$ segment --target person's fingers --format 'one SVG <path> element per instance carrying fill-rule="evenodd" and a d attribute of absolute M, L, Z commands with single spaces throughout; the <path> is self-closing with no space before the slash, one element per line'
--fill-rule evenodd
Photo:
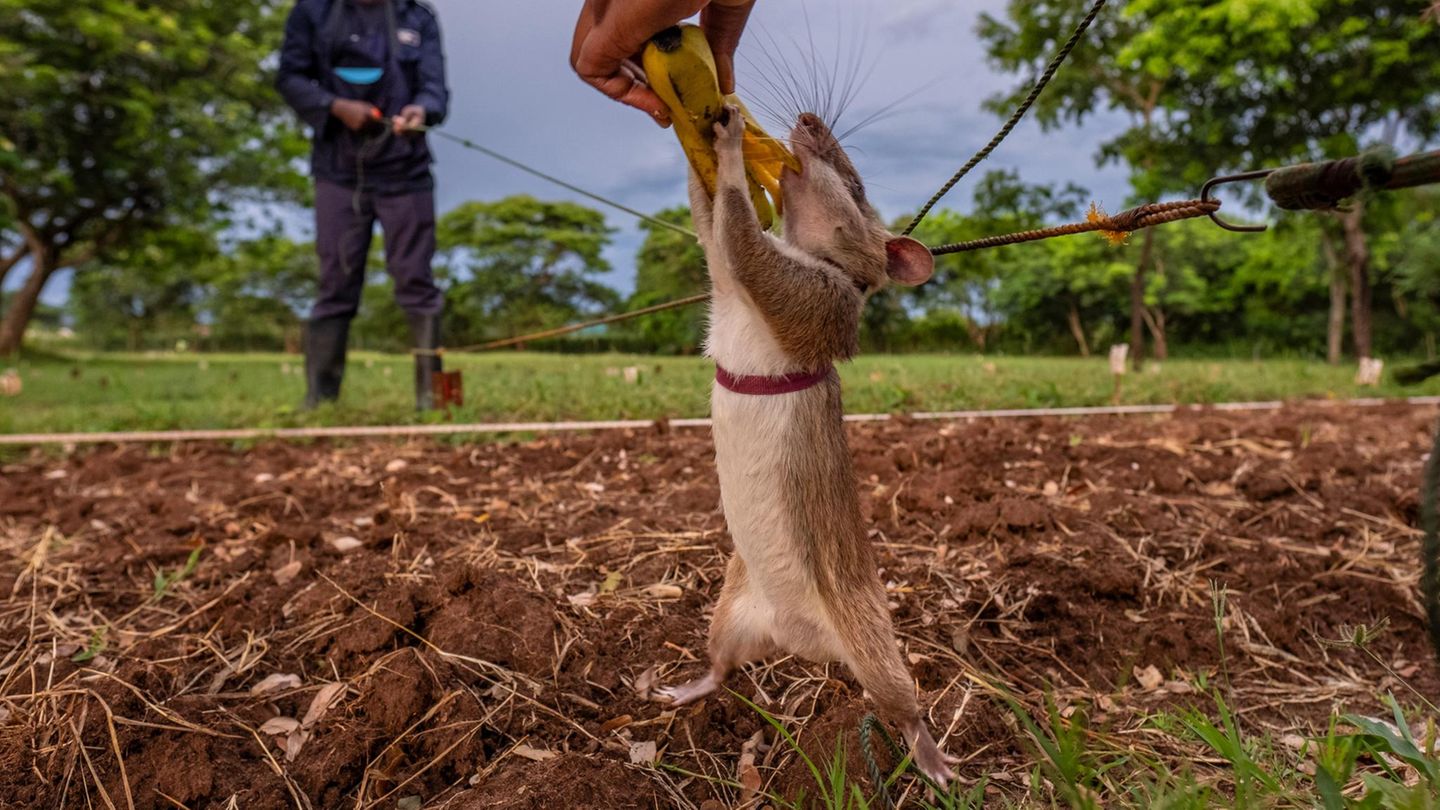
<path fill-rule="evenodd" d="M 627 61 L 633 62 L 653 34 L 696 13 L 710 0 L 627 0 L 621 3 L 610 0 L 586 0 L 577 23 L 571 51 L 571 65 L 581 78 L 611 98 L 647 113 L 663 127 L 671 123 L 665 106 L 645 82 L 638 68 L 626 68 Z M 750 3 L 754 0 L 718 0 L 729 3 L 741 2 Z"/>
<path fill-rule="evenodd" d="M 664 104 L 645 83 L 642 78 L 643 72 L 634 64 L 629 55 L 614 56 L 615 51 L 596 44 L 597 35 L 582 43 L 573 63 L 576 73 L 586 82 L 614 100 L 645 112 L 662 127 L 670 124 L 667 108 Z"/>
<path fill-rule="evenodd" d="M 733 93 L 735 89 L 733 56 L 738 47 L 746 24 L 757 0 L 712 0 L 701 13 L 701 24 L 715 57 L 718 77 L 722 93 Z"/>
<path fill-rule="evenodd" d="M 668 127 L 671 123 L 669 108 L 650 87 L 643 68 L 634 59 L 625 59 L 621 65 L 621 74 L 631 79 L 634 83 L 636 92 L 646 94 L 654 99 L 656 106 L 652 107 L 648 98 L 642 103 L 646 105 L 638 108 L 651 114 L 652 118 L 662 127 Z"/>
<path fill-rule="evenodd" d="M 593 77 L 581 76 L 585 81 L 611 98 L 623 104 L 647 113 L 659 125 L 663 127 L 669 126 L 670 121 L 667 109 L 664 104 L 651 89 L 622 70 L 609 77 Z"/>
<path fill-rule="evenodd" d="M 734 67 L 733 54 L 715 52 L 714 57 L 720 89 L 722 94 L 728 95 L 735 92 Z"/>

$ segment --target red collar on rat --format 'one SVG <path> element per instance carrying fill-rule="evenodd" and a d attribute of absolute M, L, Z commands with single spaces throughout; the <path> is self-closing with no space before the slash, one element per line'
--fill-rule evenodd
<path fill-rule="evenodd" d="M 799 392 L 815 386 L 827 379 L 833 370 L 833 366 L 827 366 L 819 371 L 794 373 L 778 376 L 742 376 L 733 374 L 717 364 L 716 369 L 716 382 L 722 387 L 737 394 L 766 396 Z"/>

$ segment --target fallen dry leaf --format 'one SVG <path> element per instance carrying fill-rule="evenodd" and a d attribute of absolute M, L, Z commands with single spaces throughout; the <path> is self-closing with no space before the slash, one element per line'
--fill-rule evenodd
<path fill-rule="evenodd" d="M 629 754 L 631 764 L 654 764 L 658 758 L 658 751 L 657 744 L 653 741 L 643 741 L 631 743 Z"/>
<path fill-rule="evenodd" d="M 289 734 L 300 729 L 300 723 L 293 718 L 285 716 L 277 716 L 267 721 L 260 727 L 259 731 L 264 734 L 275 735 Z"/>
<path fill-rule="evenodd" d="M 291 562 L 272 572 L 272 576 L 277 584 L 283 586 L 287 585 L 297 577 L 301 571 L 303 567 L 302 563 L 297 560 Z"/>
<path fill-rule="evenodd" d="M 291 674 L 274 673 L 270 675 L 253 685 L 249 690 L 251 695 L 262 695 L 270 692 L 296 688 L 301 685 L 301 680 L 297 675 Z"/>
<path fill-rule="evenodd" d="M 553 751 L 542 749 L 538 749 L 524 744 L 520 744 L 512 748 L 511 752 L 516 755 L 529 760 L 539 762 L 555 758 L 558 755 Z"/>
<path fill-rule="evenodd" d="M 1163 684 L 1165 679 L 1158 669 L 1153 665 L 1149 665 L 1142 669 L 1138 667 L 1132 668 L 1133 673 L 1140 686 L 1146 691 L 1153 691 L 1158 688 Z"/>
<path fill-rule="evenodd" d="M 363 547 L 364 543 L 360 540 L 352 536 L 343 536 L 333 538 L 328 541 L 330 546 L 338 552 L 344 554 L 359 548 Z"/>
<path fill-rule="evenodd" d="M 757 794 L 763 781 L 755 764 L 757 753 L 763 741 L 763 730 L 759 730 L 741 746 L 741 753 L 737 768 L 737 777 L 742 787 L 740 798 L 740 804 L 745 805 Z"/>
<path fill-rule="evenodd" d="M 312 700 L 302 722 L 302 726 L 307 729 L 315 725 L 344 693 L 348 686 L 342 682 L 328 683 L 320 689 Z"/>
<path fill-rule="evenodd" d="M 294 762 L 303 747 L 308 740 L 309 732 L 302 728 L 288 735 L 285 741 L 286 758 L 287 762 Z"/>

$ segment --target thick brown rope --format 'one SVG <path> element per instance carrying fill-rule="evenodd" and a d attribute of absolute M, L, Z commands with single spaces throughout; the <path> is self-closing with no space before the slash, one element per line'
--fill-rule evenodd
<path fill-rule="evenodd" d="M 1184 219 L 1206 216 L 1220 209 L 1220 201 L 1186 200 L 1143 205 L 1111 216 L 1093 212 L 1089 221 L 1048 228 L 994 236 L 931 248 L 932 254 L 937 255 L 965 252 L 1089 232 L 1101 232 L 1117 240 L 1129 232 Z M 705 293 L 605 317 L 533 333 L 473 345 L 437 350 L 436 354 L 489 351 L 571 334 L 594 327 L 618 323 L 668 310 L 708 301 L 711 295 Z M 429 354 L 427 350 L 411 350 L 415 354 Z"/>
<path fill-rule="evenodd" d="M 1118 240 L 1130 232 L 1178 220 L 1207 216 L 1220 208 L 1220 201 L 1188 200 L 1146 204 L 1109 216 L 1094 212 L 1088 221 L 1046 228 L 993 236 L 931 248 L 933 255 L 944 255 L 998 247 L 1088 232 L 1101 232 Z"/>

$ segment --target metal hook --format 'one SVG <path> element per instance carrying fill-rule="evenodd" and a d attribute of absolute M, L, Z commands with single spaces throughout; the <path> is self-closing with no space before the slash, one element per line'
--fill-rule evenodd
<path fill-rule="evenodd" d="M 1201 201 L 1212 201 L 1211 192 L 1216 186 L 1268 177 L 1275 169 L 1265 169 L 1238 174 L 1212 178 L 1203 185 L 1201 192 Z M 1224 220 L 1213 212 L 1207 215 L 1217 225 L 1227 230 L 1238 232 L 1263 232 L 1268 230 L 1268 225 L 1235 225 Z"/>

